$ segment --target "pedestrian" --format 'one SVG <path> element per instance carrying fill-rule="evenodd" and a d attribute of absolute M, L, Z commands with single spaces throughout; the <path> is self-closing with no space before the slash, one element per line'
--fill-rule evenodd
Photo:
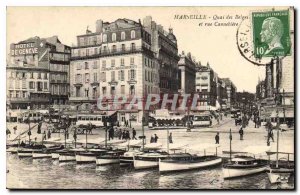
<path fill-rule="evenodd" d="M 241 127 L 239 131 L 240 136 L 240 140 L 243 140 L 243 136 L 244 132 L 243 131 L 243 127 Z"/>
<path fill-rule="evenodd" d="M 33 138 L 35 139 L 35 143 L 37 143 L 37 137 Z"/>
<path fill-rule="evenodd" d="M 109 140 L 112 139 L 113 139 L 113 130 L 114 132 L 113 127 L 110 127 L 109 132 Z"/>
<path fill-rule="evenodd" d="M 45 129 L 43 135 L 43 140 L 46 140 L 47 139 Z"/>
<path fill-rule="evenodd" d="M 151 135 L 150 142 L 150 143 L 154 143 L 155 141 L 155 139 L 153 135 Z"/>
<path fill-rule="evenodd" d="M 169 138 L 169 143 L 173 143 L 172 137 L 172 133 L 170 133 Z"/>
<path fill-rule="evenodd" d="M 125 140 L 126 138 L 126 132 L 127 131 L 123 130 L 122 135 L 122 140 Z"/>
<path fill-rule="evenodd" d="M 158 138 L 157 134 L 154 134 L 154 143 L 157 143 L 158 139 Z"/>
<path fill-rule="evenodd" d="M 274 141 L 274 137 L 273 130 L 271 128 L 269 131 L 269 140 L 271 137 L 272 141 L 273 143 Z"/>
<path fill-rule="evenodd" d="M 9 129 L 7 127 L 6 132 L 6 134 L 9 139 L 11 133 Z"/>
<path fill-rule="evenodd" d="M 133 127 L 132 132 L 132 139 L 133 139 L 137 140 L 136 135 L 136 131 Z"/>
<path fill-rule="evenodd" d="M 118 137 L 120 141 L 122 138 L 122 132 L 121 128 L 119 129 L 118 130 Z"/>
<path fill-rule="evenodd" d="M 218 131 L 215 137 L 215 139 L 216 143 L 214 144 L 219 144 L 219 133 Z"/>
<path fill-rule="evenodd" d="M 126 139 L 130 140 L 130 133 L 127 129 L 126 134 Z"/>
<path fill-rule="evenodd" d="M 76 143 L 77 137 L 76 131 L 75 129 L 73 136 L 73 137 Z"/>
<path fill-rule="evenodd" d="M 39 121 L 38 126 L 37 134 L 40 134 L 41 133 L 41 129 L 42 123 L 40 122 Z"/>
<path fill-rule="evenodd" d="M 111 134 L 111 138 L 113 141 L 114 137 L 114 127 L 112 127 L 110 128 Z"/>
<path fill-rule="evenodd" d="M 51 137 L 51 133 L 49 129 L 48 131 L 48 139 L 52 138 Z"/>
<path fill-rule="evenodd" d="M 17 126 L 16 126 L 12 129 L 14 130 L 14 134 L 16 134 L 17 128 Z"/>

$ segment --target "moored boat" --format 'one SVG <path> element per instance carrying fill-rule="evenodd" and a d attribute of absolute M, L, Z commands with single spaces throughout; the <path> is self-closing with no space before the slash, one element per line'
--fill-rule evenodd
<path fill-rule="evenodd" d="M 74 151 L 62 150 L 61 151 L 57 151 L 56 155 L 57 154 L 60 156 L 58 157 L 59 163 L 71 162 L 75 162 L 76 160 L 75 154 L 76 155 Z"/>
<path fill-rule="evenodd" d="M 84 152 L 77 152 L 76 155 L 76 162 L 77 164 L 94 163 L 96 162 L 96 156 L 100 156 L 106 153 L 108 151 L 104 149 L 91 149 L 89 150 L 88 150 Z"/>
<path fill-rule="evenodd" d="M 52 157 L 50 152 L 46 151 L 34 151 L 36 152 L 32 152 L 32 158 L 35 159 L 50 158 Z"/>
<path fill-rule="evenodd" d="M 188 153 L 179 153 L 177 154 L 168 155 L 170 156 L 167 158 L 162 160 L 161 158 L 159 161 L 159 172 L 163 173 L 164 172 L 182 171 L 209 167 L 221 164 L 222 162 L 222 158 L 217 156 L 212 155 L 202 156 L 192 155 Z"/>
<path fill-rule="evenodd" d="M 121 150 L 117 150 L 115 151 L 108 151 L 106 154 L 99 156 L 96 157 L 96 165 L 101 165 L 118 164 L 120 161 L 120 155 L 123 155 L 125 151 Z"/>
<path fill-rule="evenodd" d="M 124 166 L 133 165 L 134 160 L 134 156 L 139 155 L 144 153 L 138 150 L 132 150 L 127 152 L 126 152 L 122 155 L 120 157 L 120 161 L 119 159 L 120 165 L 120 166 Z"/>
<path fill-rule="evenodd" d="M 281 168 L 275 169 L 277 168 L 271 168 L 273 169 L 269 169 L 267 173 L 271 184 L 278 183 L 287 183 L 290 177 L 294 172 L 294 167 L 293 169 L 289 168 Z"/>
<path fill-rule="evenodd" d="M 43 151 L 34 151 L 32 154 L 32 158 L 35 159 L 48 158 L 52 158 L 52 152 L 55 151 L 60 150 L 64 148 L 63 146 L 55 146 L 45 149 L 41 150 Z"/>
<path fill-rule="evenodd" d="M 236 157 L 232 159 L 227 163 L 223 165 L 223 170 L 222 168 L 223 174 L 223 178 L 225 179 L 234 178 L 238 177 L 243 176 L 254 174 L 266 171 L 268 167 L 268 162 L 267 160 L 259 159 L 255 159 L 254 157 L 246 156 L 236 156 Z"/>
<path fill-rule="evenodd" d="M 168 153 L 166 152 L 147 152 L 142 154 L 134 156 L 134 168 L 138 170 L 138 169 L 142 169 L 155 168 L 159 166 L 159 159 L 164 159 L 168 157 Z"/>

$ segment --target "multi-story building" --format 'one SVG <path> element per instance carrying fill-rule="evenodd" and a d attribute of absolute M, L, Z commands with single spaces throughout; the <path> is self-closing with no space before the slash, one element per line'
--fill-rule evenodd
<path fill-rule="evenodd" d="M 159 83 L 160 93 L 167 93 L 171 94 L 178 93 L 178 63 L 179 59 L 178 52 L 177 41 L 176 37 L 173 33 L 173 29 L 169 27 L 169 32 L 165 31 L 162 26 L 153 21 L 151 16 L 148 16 L 143 19 L 143 25 L 145 29 L 151 36 L 151 49 L 155 54 L 155 58 L 157 59 L 159 67 Z"/>
<path fill-rule="evenodd" d="M 192 58 L 191 53 L 187 53 L 187 55 L 183 54 L 185 53 L 183 51 L 181 55 L 180 54 L 180 59 L 178 63 L 178 69 L 179 67 L 178 74 L 179 83 L 178 85 L 179 89 L 178 91 L 185 94 L 193 94 L 195 91 L 195 85 L 196 67 L 196 63 Z"/>
<path fill-rule="evenodd" d="M 256 87 L 256 100 L 261 100 L 265 98 L 266 96 L 265 83 L 264 79 L 263 81 L 259 81 L 259 82 Z"/>
<path fill-rule="evenodd" d="M 51 37 L 46 39 L 48 43 L 54 45 L 55 49 L 50 50 L 49 53 L 49 65 L 50 75 L 49 79 L 50 85 L 50 91 L 51 95 L 50 102 L 53 105 L 64 105 L 68 104 L 70 85 L 70 79 L 69 81 L 70 73 L 70 65 L 71 47 L 65 45 L 61 43 L 57 36 L 56 36 Z"/>
<path fill-rule="evenodd" d="M 270 63 L 266 67 L 266 77 L 264 83 L 264 95 L 259 103 L 260 118 L 268 120 L 270 118 L 273 122 L 277 122 L 277 116 L 279 117 L 280 123 L 286 123 L 291 127 L 294 123 L 294 105 L 295 101 L 294 96 L 294 53 L 292 55 L 279 58 L 273 58 Z M 294 51 L 294 31 L 291 30 L 290 35 L 293 45 L 292 43 L 291 51 Z M 259 82 L 258 86 L 262 85 Z"/>
<path fill-rule="evenodd" d="M 227 107 L 227 92 L 226 85 L 224 81 L 218 77 L 217 86 L 217 98 L 220 109 L 226 109 Z"/>
<path fill-rule="evenodd" d="M 217 90 L 217 86 L 218 76 L 210 66 L 208 62 L 207 66 L 203 66 L 200 63 L 200 65 L 196 67 L 196 84 L 195 89 L 196 87 L 196 92 L 199 96 L 200 99 L 198 104 L 202 107 L 199 108 L 207 110 L 212 109 L 216 109 L 216 106 L 218 97 Z"/>
<path fill-rule="evenodd" d="M 10 55 L 7 64 L 7 100 L 8 106 L 13 109 L 46 109 L 56 95 L 66 95 L 64 99 L 68 98 L 67 94 L 60 90 L 56 94 L 51 89 L 52 85 L 50 79 L 51 73 L 53 72 L 51 67 L 53 63 L 61 64 L 61 60 L 55 61 L 52 57 L 61 52 L 65 54 L 64 59 L 68 59 L 69 54 L 66 50 L 69 48 L 61 43 L 56 36 L 55 37 L 45 38 L 33 37 L 15 44 L 14 43 L 10 45 Z M 69 70 L 69 62 L 64 60 L 65 69 Z M 68 82 L 64 82 L 64 87 L 65 91 L 68 91 Z M 68 73 L 61 73 L 65 75 L 66 81 L 68 77 Z"/>
<path fill-rule="evenodd" d="M 119 19 L 111 23 L 105 22 L 101 20 L 97 20 L 96 25 L 96 31 L 93 33 L 88 29 L 85 34 L 77 36 L 77 46 L 72 47 L 71 68 L 70 78 L 71 86 L 71 91 L 70 104 L 75 105 L 82 110 L 97 110 L 96 104 L 99 96 L 118 95 L 132 96 L 135 95 L 142 98 L 151 93 L 159 94 L 159 76 L 158 72 L 159 68 L 155 56 L 151 49 L 151 34 L 144 29 L 140 22 L 136 22 L 128 19 Z M 121 104 L 118 109 L 119 113 L 119 118 L 123 121 L 130 119 L 140 124 L 145 111 L 135 109 L 129 110 L 124 110 Z"/>
<path fill-rule="evenodd" d="M 230 109 L 234 107 L 236 102 L 236 93 L 237 89 L 233 82 L 228 78 L 223 78 L 221 79 L 225 82 L 227 93 L 227 109 Z"/>

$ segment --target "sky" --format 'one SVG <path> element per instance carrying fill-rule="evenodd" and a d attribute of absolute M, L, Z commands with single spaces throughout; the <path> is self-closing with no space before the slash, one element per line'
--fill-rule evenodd
<path fill-rule="evenodd" d="M 236 36 L 237 26 L 228 26 L 224 27 L 214 26 L 209 27 L 203 26 L 199 26 L 199 22 L 235 22 L 240 23 L 242 19 L 235 19 L 236 15 L 249 16 L 250 12 L 254 10 L 268 9 L 270 8 L 244 7 L 145 7 L 7 7 L 7 52 L 9 52 L 9 44 L 18 42 L 33 36 L 46 37 L 57 35 L 62 43 L 69 45 L 76 44 L 76 36 L 84 34 L 88 25 L 91 31 L 95 32 L 95 23 L 97 19 L 101 19 L 105 22 L 112 22 L 119 18 L 128 18 L 136 21 L 150 15 L 155 22 L 162 25 L 167 32 L 171 26 L 178 42 L 179 55 L 182 51 L 189 52 L 203 65 L 210 64 L 219 77 L 224 78 L 229 77 L 237 87 L 237 91 L 246 91 L 255 93 L 255 89 L 259 79 L 263 80 L 265 76 L 265 68 L 256 66 L 244 59 L 239 53 L 236 42 Z M 183 15 L 207 15 L 205 20 L 196 19 L 182 20 L 174 19 L 176 14 Z M 233 16 L 233 20 L 221 19 L 227 17 L 227 15 Z"/>

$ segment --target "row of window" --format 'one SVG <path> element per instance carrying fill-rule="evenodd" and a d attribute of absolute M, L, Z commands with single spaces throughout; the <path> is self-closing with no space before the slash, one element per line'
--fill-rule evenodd
<path fill-rule="evenodd" d="M 110 48 L 106 45 L 103 46 L 98 48 L 99 47 L 92 48 L 78 49 L 77 52 L 78 50 L 77 55 L 74 49 L 73 52 L 72 56 L 78 56 L 82 57 L 87 56 L 91 56 L 99 54 L 107 54 L 119 52 L 132 51 L 136 51 L 136 45 L 135 43 L 131 43 L 129 49 L 125 44 L 121 44 L 120 48 L 117 47 L 117 45 L 112 45 Z"/>
<path fill-rule="evenodd" d="M 63 74 L 51 74 L 50 76 L 52 81 L 63 82 L 67 82 L 67 75 L 65 74 L 61 75 Z"/>
<path fill-rule="evenodd" d="M 48 90 L 48 82 L 36 82 L 30 81 L 29 84 L 29 89 L 37 89 L 37 91 L 43 91 L 43 89 L 46 90 Z"/>
<path fill-rule="evenodd" d="M 49 55 L 50 60 L 61 61 L 70 61 L 70 55 L 68 54 L 54 53 L 50 53 L 50 57 Z"/>
<path fill-rule="evenodd" d="M 97 43 L 97 37 L 98 39 L 98 43 L 105 42 L 103 43 L 108 42 L 108 35 L 106 34 L 102 34 L 102 36 L 98 36 L 82 37 L 79 38 L 79 45 L 81 46 L 88 45 L 92 45 Z M 112 32 L 111 39 L 113 42 L 117 41 L 117 34 Z M 131 39 L 135 39 L 136 37 L 136 33 L 133 29 L 130 33 L 130 37 Z M 126 33 L 121 31 L 120 40 L 125 40 L 126 38 Z"/>
<path fill-rule="evenodd" d="M 82 92 L 84 92 L 84 97 L 90 97 L 91 94 L 93 98 L 98 98 L 96 97 L 100 94 L 99 93 L 97 88 L 93 88 L 92 92 L 90 95 L 90 90 L 88 88 L 86 89 L 79 87 L 77 87 L 75 93 L 76 97 L 82 97 Z M 109 94 L 112 95 L 120 94 L 124 95 L 126 94 L 125 89 L 126 91 L 126 86 L 124 85 L 120 85 L 119 91 L 117 88 L 119 88 L 115 86 L 111 86 L 110 89 Z M 130 85 L 128 91 L 129 89 L 129 95 L 134 95 L 135 93 L 135 87 L 134 85 Z M 108 92 L 107 87 L 102 87 L 101 90 L 101 94 L 104 95 L 108 95 L 107 92 Z"/>
<path fill-rule="evenodd" d="M 81 64 L 79 61 L 76 66 L 77 70 L 85 69 L 89 69 L 91 68 L 90 66 L 91 64 L 93 69 L 98 69 L 99 67 L 98 61 L 94 61 L 90 62 L 84 62 L 84 64 Z M 115 59 L 111 59 L 110 62 L 110 64 L 112 68 L 116 66 L 116 61 Z M 108 68 L 107 67 L 107 60 L 102 60 L 102 69 Z M 122 58 L 120 60 L 120 66 L 125 66 L 125 60 L 126 59 Z M 130 65 L 134 65 L 134 61 L 135 63 L 134 57 L 131 57 L 130 60 Z"/>
<path fill-rule="evenodd" d="M 69 72 L 69 65 L 57 64 L 50 64 L 50 71 L 58 71 L 65 72 Z"/>
<path fill-rule="evenodd" d="M 83 74 L 76 74 L 75 78 L 75 82 L 77 83 L 81 83 L 86 82 L 84 83 L 94 82 L 98 82 L 98 73 L 93 73 L 93 79 L 91 82 L 90 77 L 90 73 L 87 73 Z M 116 72 L 117 72 L 118 76 L 118 81 L 124 81 L 125 79 L 125 71 L 123 70 L 119 70 L 119 71 L 111 71 L 111 80 L 109 81 L 116 81 Z M 128 80 L 135 80 L 136 74 L 136 70 L 132 69 L 133 70 L 128 70 Z M 106 72 L 101 72 L 100 75 L 100 79 L 102 82 L 106 82 Z"/>
<path fill-rule="evenodd" d="M 158 81 L 157 76 L 156 74 L 151 71 L 149 71 L 145 70 L 145 81 L 151 82 L 155 82 Z"/>
<path fill-rule="evenodd" d="M 68 89 L 68 87 L 63 85 L 52 85 L 51 92 L 52 94 L 57 95 L 67 95 Z"/>
<path fill-rule="evenodd" d="M 25 79 L 29 78 L 32 79 L 48 79 L 48 73 L 39 73 L 41 72 L 37 73 L 29 72 L 30 73 L 26 72 L 28 73 L 24 72 L 11 72 L 10 77 L 10 78 L 14 79 L 12 78 Z"/>
<path fill-rule="evenodd" d="M 10 91 L 9 94 L 9 98 L 28 98 L 28 93 L 24 91 Z"/>

